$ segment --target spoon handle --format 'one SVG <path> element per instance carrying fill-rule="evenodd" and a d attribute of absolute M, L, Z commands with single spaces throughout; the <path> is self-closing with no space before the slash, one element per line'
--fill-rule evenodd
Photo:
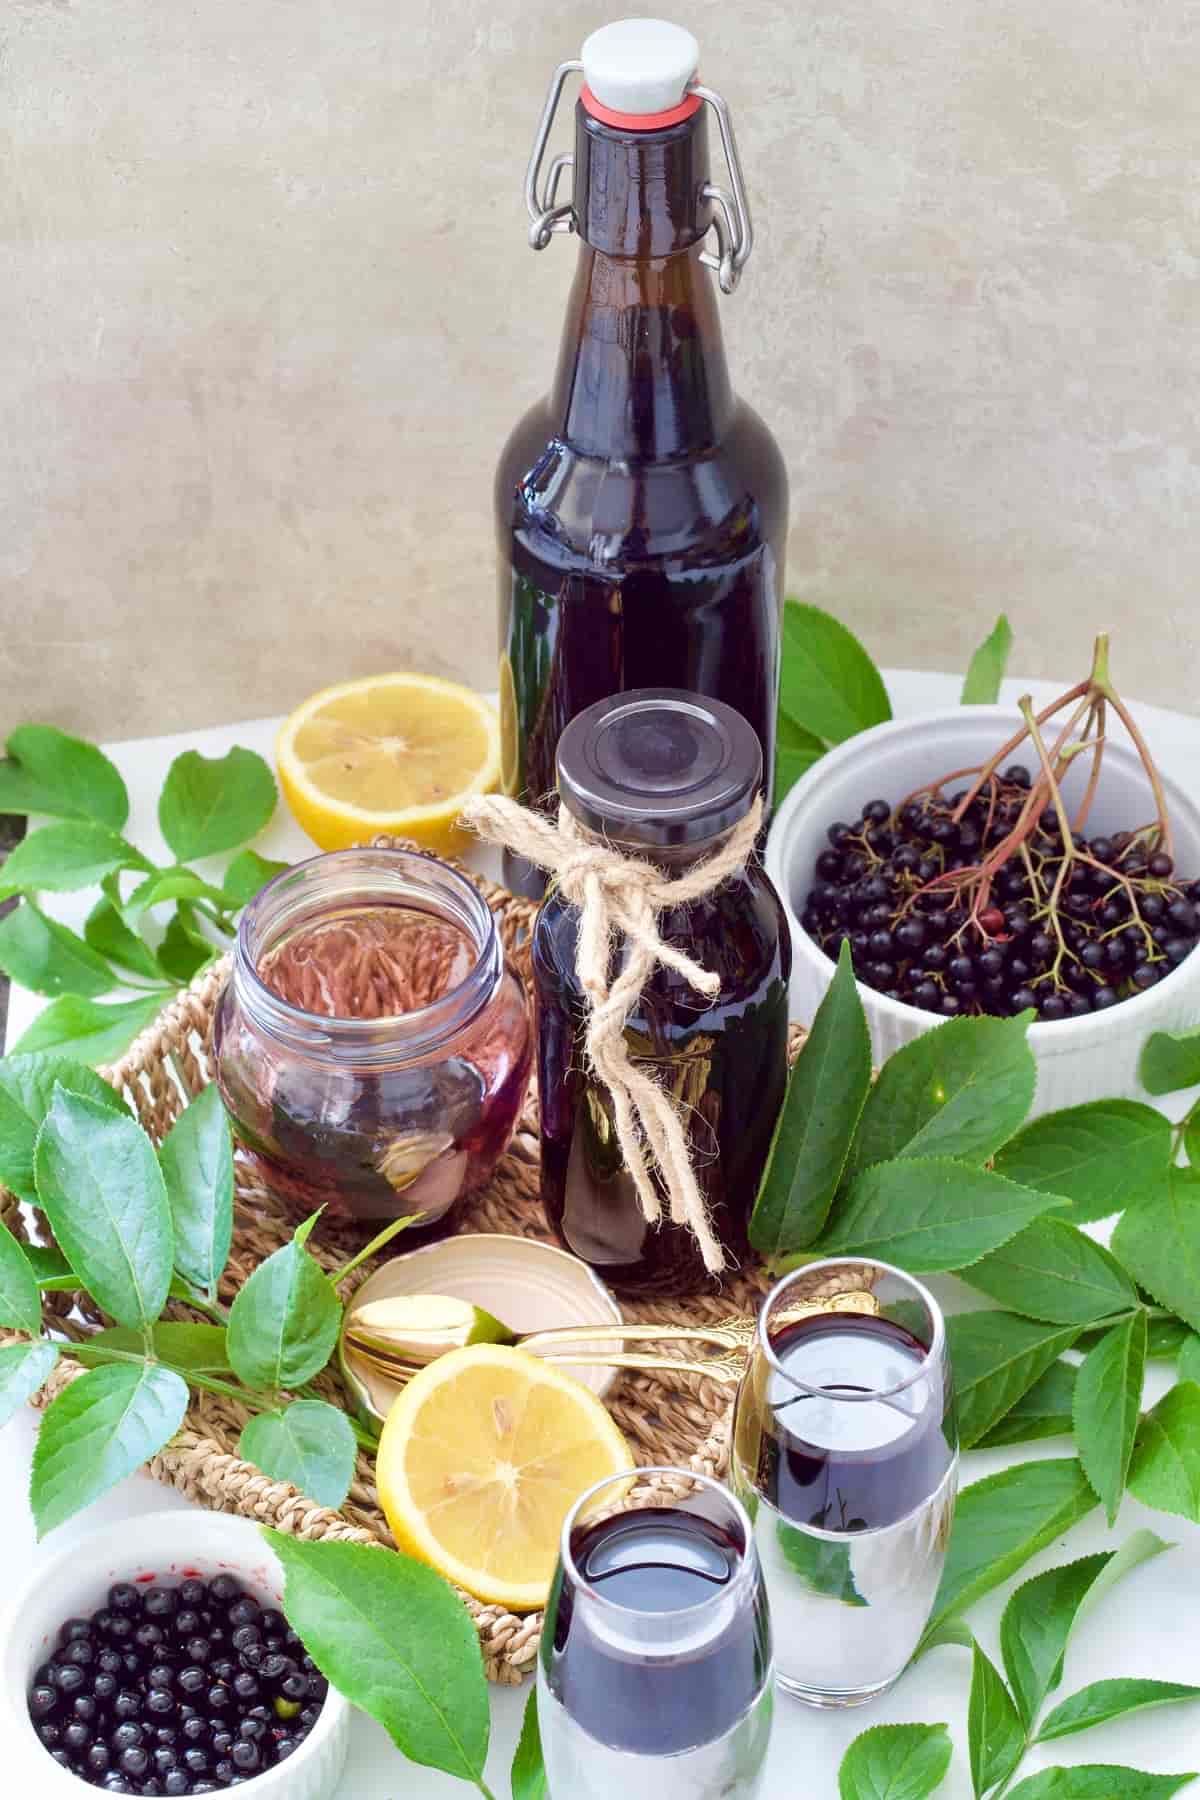
<path fill-rule="evenodd" d="M 620 1323 L 551 1328 L 538 1332 L 523 1335 L 516 1340 L 517 1347 L 535 1353 L 550 1354 L 552 1350 L 557 1358 L 557 1347 L 574 1343 L 587 1344 L 617 1340 L 631 1342 L 683 1342 L 710 1343 L 727 1350 L 745 1348 L 753 1332 L 753 1320 L 733 1319 L 718 1325 L 635 1323 Z"/>
<path fill-rule="evenodd" d="M 611 1353 L 563 1352 L 555 1351 L 545 1353 L 545 1360 L 561 1366 L 603 1366 L 617 1369 L 656 1372 L 679 1372 L 704 1376 L 721 1382 L 738 1383 L 744 1368 L 744 1356 L 741 1352 L 728 1350 L 715 1357 L 693 1359 L 677 1356 L 648 1353 Z"/>
<path fill-rule="evenodd" d="M 740 1349 L 726 1349 L 714 1356 L 693 1358 L 649 1352 L 606 1351 L 601 1345 L 590 1350 L 585 1348 L 575 1351 L 549 1350 L 535 1353 L 560 1366 L 600 1366 L 647 1372 L 679 1372 L 706 1376 L 722 1382 L 738 1382 L 744 1367 L 744 1352 Z M 358 1347 L 355 1352 L 360 1360 L 397 1386 L 402 1386 L 418 1371 L 416 1366 L 375 1354 Z"/>

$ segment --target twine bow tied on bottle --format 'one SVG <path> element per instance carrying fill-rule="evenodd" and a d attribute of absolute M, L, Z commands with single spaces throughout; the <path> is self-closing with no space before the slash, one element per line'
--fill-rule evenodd
<path fill-rule="evenodd" d="M 619 1144 L 648 1223 L 660 1222 L 662 1205 L 653 1175 L 656 1171 L 667 1196 L 671 1221 L 687 1225 L 696 1236 L 707 1271 L 719 1275 L 728 1261 L 710 1220 L 692 1163 L 685 1126 L 676 1105 L 645 1064 L 630 1057 L 624 1027 L 656 965 L 671 968 L 710 1000 L 720 992 L 720 978 L 660 935 L 660 914 L 705 896 L 746 865 L 762 822 L 761 795 L 711 854 L 674 876 L 644 858 L 627 855 L 585 831 L 563 806 L 556 821 L 504 797 L 488 795 L 469 800 L 462 819 L 481 836 L 551 873 L 564 896 L 580 913 L 575 966 L 588 1005 L 585 1044 L 591 1067 L 611 1095 Z M 626 947 L 621 966 L 613 973 L 613 948 L 622 936 Z"/>

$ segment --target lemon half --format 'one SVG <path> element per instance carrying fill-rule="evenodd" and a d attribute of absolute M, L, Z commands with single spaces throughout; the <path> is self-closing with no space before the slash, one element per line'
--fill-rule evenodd
<path fill-rule="evenodd" d="M 414 1376 L 390 1409 L 377 1456 L 377 1484 L 382 1505 L 398 1548 L 425 1562 L 481 1600 L 522 1612 L 544 1606 L 555 1565 L 563 1519 L 580 1494 L 595 1482 L 635 1467 L 629 1446 L 599 1399 L 588 1389 L 535 1356 L 513 1348 L 484 1344 L 465 1347 L 439 1358 Z"/>
<path fill-rule="evenodd" d="M 444 854 L 460 850 L 469 839 L 457 821 L 467 797 L 496 788 L 500 770 L 500 731 L 495 710 L 473 690 L 435 677 L 410 673 L 392 673 L 339 684 L 314 694 L 292 713 L 280 730 L 276 748 L 278 771 L 285 800 L 296 821 L 322 850 L 348 848 L 381 833 L 407 837 Z"/>

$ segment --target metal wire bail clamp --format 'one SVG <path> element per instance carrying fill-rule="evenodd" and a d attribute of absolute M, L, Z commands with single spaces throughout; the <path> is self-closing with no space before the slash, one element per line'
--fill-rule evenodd
<path fill-rule="evenodd" d="M 700 196 L 714 207 L 711 227 L 716 234 L 717 252 L 702 250 L 700 261 L 717 273 L 721 290 L 728 295 L 735 290 L 753 246 L 753 229 L 744 178 L 728 105 L 719 94 L 693 80 L 688 89 L 711 107 L 716 117 L 732 191 L 711 182 L 703 184 Z M 557 194 L 563 173 L 574 166 L 573 152 L 558 153 L 550 163 L 544 188 L 539 194 L 543 160 L 564 84 L 569 75 L 582 72 L 583 62 L 575 58 L 561 63 L 552 76 L 526 172 L 524 195 L 530 222 L 528 237 L 531 249 L 544 250 L 555 233 L 572 233 L 577 229 L 573 201 L 558 203 Z"/>
<path fill-rule="evenodd" d="M 551 164 L 544 193 L 539 197 L 538 187 L 543 159 L 562 89 L 569 74 L 583 72 L 582 60 L 572 59 L 560 64 L 552 76 L 527 169 L 525 183 L 525 201 L 531 222 L 528 235 L 531 248 L 538 251 L 546 248 L 553 233 L 574 233 L 575 227 L 573 201 L 561 205 L 557 203 L 557 186 L 564 170 L 574 167 L 574 153 L 566 152 L 556 155 Z"/>

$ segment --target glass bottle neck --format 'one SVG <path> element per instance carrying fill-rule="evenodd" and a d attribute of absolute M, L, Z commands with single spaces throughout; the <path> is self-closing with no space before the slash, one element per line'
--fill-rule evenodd
<path fill-rule="evenodd" d="M 701 192 L 709 177 L 705 110 L 659 133 L 622 132 L 600 124 L 579 105 L 576 116 L 576 216 L 582 241 L 550 402 L 556 430 L 576 451 L 613 460 L 664 460 L 696 453 L 718 443 L 729 425 L 733 403 L 713 282 L 698 258 L 712 212 Z"/>

